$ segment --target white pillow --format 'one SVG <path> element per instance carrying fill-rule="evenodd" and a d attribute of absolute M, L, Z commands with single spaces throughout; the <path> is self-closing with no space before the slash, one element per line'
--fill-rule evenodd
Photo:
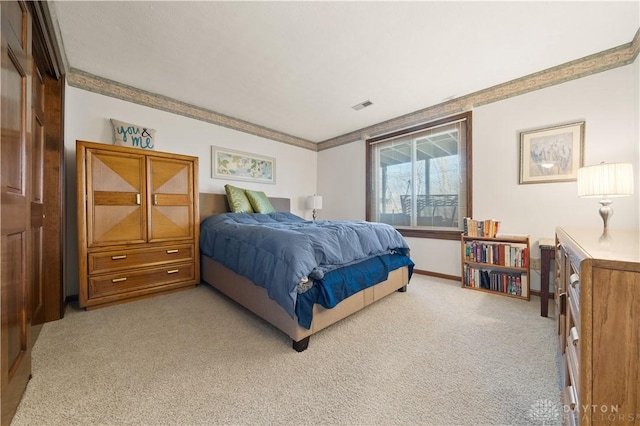
<path fill-rule="evenodd" d="M 155 143 L 155 129 L 151 129 L 146 127 L 120 121 L 112 118 L 111 121 L 114 131 L 114 144 L 117 145 L 144 149 L 153 150 Z"/>

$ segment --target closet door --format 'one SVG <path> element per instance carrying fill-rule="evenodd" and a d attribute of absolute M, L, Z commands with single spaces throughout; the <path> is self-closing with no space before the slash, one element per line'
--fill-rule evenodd
<path fill-rule="evenodd" d="M 144 243 L 147 239 L 146 214 L 145 162 L 143 155 L 138 155 L 107 151 L 95 150 L 87 150 L 86 166 L 87 170 L 86 176 L 87 234 L 87 247 L 97 247 L 106 245 Z M 79 210 L 79 215 L 84 213 Z"/>
<path fill-rule="evenodd" d="M 1 113 L 0 160 L 1 164 L 0 181 L 0 198 L 1 258 L 0 274 L 1 278 L 0 307 L 1 314 L 0 369 L 1 424 L 9 424 L 27 384 L 31 371 L 31 343 L 30 339 L 31 319 L 29 302 L 30 246 L 30 154 L 29 145 L 31 92 L 29 76 L 30 72 L 31 28 L 30 17 L 22 3 L 0 1 L 2 22 L 1 33 Z"/>
<path fill-rule="evenodd" d="M 45 322 L 44 298 L 45 294 L 43 273 L 44 267 L 44 205 L 43 201 L 44 155 L 45 118 L 44 109 L 44 79 L 34 60 L 32 76 L 32 118 L 31 181 L 31 194 L 30 198 L 31 210 L 30 220 L 31 232 L 31 256 L 32 262 L 30 283 L 32 324 L 41 324 Z"/>
<path fill-rule="evenodd" d="M 194 172 L 193 161 L 155 157 L 149 155 L 147 164 L 150 196 L 149 227 L 149 242 L 165 241 L 180 239 L 190 239 L 194 237 L 194 191 L 193 186 Z"/>
<path fill-rule="evenodd" d="M 31 138 L 32 152 L 31 179 L 32 195 L 30 199 L 32 212 L 31 217 L 32 240 L 33 276 L 31 280 L 31 302 L 33 314 L 33 336 L 37 336 L 39 329 L 37 325 L 47 321 L 60 319 L 64 313 L 63 267 L 64 203 L 63 195 L 64 185 L 64 133 L 63 129 L 64 101 L 64 88 L 62 59 L 58 50 L 50 13 L 50 2 L 27 2 L 26 6 L 32 18 L 32 113 Z"/>

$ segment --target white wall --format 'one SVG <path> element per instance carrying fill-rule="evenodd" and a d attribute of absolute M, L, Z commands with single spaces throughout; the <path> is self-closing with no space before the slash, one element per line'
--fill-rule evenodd
<path fill-rule="evenodd" d="M 292 212 L 311 219 L 311 213 L 304 208 L 306 196 L 316 193 L 317 152 L 282 143 L 200 121 L 67 86 L 65 96 L 65 146 L 67 222 L 65 268 L 65 279 L 66 295 L 73 295 L 78 293 L 77 262 L 77 246 L 75 140 L 82 140 L 113 144 L 113 133 L 110 117 L 156 129 L 155 150 L 189 155 L 199 157 L 199 192 L 224 193 L 224 185 L 228 183 L 250 189 L 263 191 L 270 196 L 292 198 Z M 267 184 L 215 179 L 211 179 L 211 149 L 212 145 L 273 157 L 276 159 L 276 184 Z"/>
<path fill-rule="evenodd" d="M 520 130 L 541 127 L 551 124 L 585 120 L 584 165 L 606 162 L 634 162 L 634 169 L 638 171 L 636 122 L 633 66 L 627 66 L 489 105 L 474 110 L 474 200 L 474 217 L 500 217 L 504 233 L 529 233 L 534 241 L 542 237 L 553 237 L 555 226 L 602 226 L 602 220 L 597 211 L 600 206 L 595 199 L 578 199 L 576 182 L 565 182 L 519 185 L 519 149 L 518 134 Z M 615 199 L 612 206 L 615 212 L 610 224 L 611 228 L 633 228 L 638 226 L 638 193 L 632 197 Z M 493 167 L 498 161 L 502 163 L 499 167 Z M 487 189 L 493 195 L 487 197 Z"/>
<path fill-rule="evenodd" d="M 364 142 L 359 141 L 318 152 L 318 194 L 323 195 L 323 208 L 319 213 L 319 218 L 323 219 L 344 220 L 364 220 L 366 212 L 366 194 L 365 165 L 366 146 Z"/>
<path fill-rule="evenodd" d="M 598 212 L 599 204 L 592 199 L 578 199 L 576 182 L 519 185 L 519 131 L 585 120 L 584 165 L 602 162 L 632 162 L 637 182 L 639 173 L 639 108 L 638 104 L 639 68 L 637 59 L 633 64 L 483 106 L 473 109 L 473 216 L 477 218 L 495 218 L 502 221 L 501 229 L 503 233 L 530 234 L 532 244 L 532 257 L 539 258 L 537 242 L 538 238 L 553 237 L 556 226 L 603 226 Z M 322 214 L 325 219 L 365 218 L 365 142 L 359 141 L 351 144 L 318 152 L 318 189 L 326 200 Z M 460 275 L 460 242 L 408 238 L 416 268 L 456 276 Z M 610 221 L 610 228 L 640 228 L 639 198 L 637 189 L 633 197 L 615 199 L 613 206 L 615 214 Z M 539 274 L 532 274 L 532 289 L 539 290 Z"/>
<path fill-rule="evenodd" d="M 636 106 L 635 115 L 636 117 L 640 117 L 640 57 L 637 57 L 634 64 L 635 86 L 633 90 L 635 94 L 635 108 Z M 635 131 L 637 140 L 636 147 L 638 151 L 637 160 L 640 164 L 640 118 L 637 118 Z M 640 166 L 634 170 L 636 177 L 636 185 L 633 190 L 640 195 Z M 640 223 L 637 223 L 638 227 L 640 229 Z"/>

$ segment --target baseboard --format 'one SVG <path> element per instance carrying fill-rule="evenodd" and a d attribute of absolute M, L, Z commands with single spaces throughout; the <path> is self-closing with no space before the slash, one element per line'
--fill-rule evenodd
<path fill-rule="evenodd" d="M 540 297 L 541 292 L 536 290 L 530 290 L 530 293 L 531 295 Z M 554 293 L 550 293 L 549 295 L 549 299 L 555 299 L 555 295 Z"/>
<path fill-rule="evenodd" d="M 440 278 L 461 282 L 461 277 L 459 276 L 450 275 L 431 271 L 422 270 L 414 268 L 413 272 L 416 274 L 435 277 Z"/>
<path fill-rule="evenodd" d="M 457 276 L 440 273 L 436 272 L 417 269 L 414 268 L 413 273 L 420 275 L 430 276 L 440 278 L 461 282 L 461 277 Z M 531 295 L 540 297 L 540 291 L 530 290 Z M 549 299 L 555 299 L 555 293 L 549 293 Z"/>

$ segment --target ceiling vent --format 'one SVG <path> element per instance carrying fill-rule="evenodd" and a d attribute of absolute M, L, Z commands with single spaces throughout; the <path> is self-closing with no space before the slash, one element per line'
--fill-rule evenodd
<path fill-rule="evenodd" d="M 351 107 L 355 110 L 358 111 L 373 104 L 370 100 L 369 100 L 362 102 Z"/>

